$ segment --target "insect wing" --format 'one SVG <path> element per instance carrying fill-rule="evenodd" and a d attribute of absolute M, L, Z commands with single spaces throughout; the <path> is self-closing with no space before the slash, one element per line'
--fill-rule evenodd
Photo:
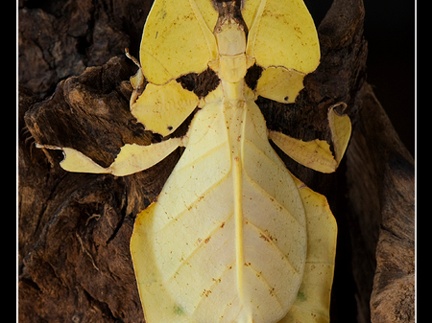
<path fill-rule="evenodd" d="M 131 252 L 144 311 L 148 322 L 273 322 L 284 317 L 295 300 L 302 281 L 306 257 L 306 222 L 303 204 L 295 181 L 268 142 L 264 119 L 255 103 L 251 100 L 245 112 L 235 109 L 224 114 L 217 110 L 218 103 L 211 103 L 197 113 L 192 121 L 189 141 L 185 151 L 172 173 L 155 203 L 138 215 L 131 241 Z M 241 149 L 243 158 L 237 159 L 231 155 L 231 148 L 237 145 Z M 232 128 L 244 127 L 238 139 Z"/>

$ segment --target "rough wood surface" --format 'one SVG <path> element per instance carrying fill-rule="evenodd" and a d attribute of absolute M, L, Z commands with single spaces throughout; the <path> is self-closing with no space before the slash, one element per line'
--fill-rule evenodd
<path fill-rule="evenodd" d="M 414 161 L 407 149 L 403 146 L 369 85 L 365 85 L 360 92 L 362 103 L 356 127 L 350 145 L 350 149 L 347 155 L 347 177 L 349 189 L 349 200 L 351 211 L 348 218 L 353 248 L 357 252 L 353 258 L 353 265 L 356 270 L 356 284 L 360 290 L 359 295 L 372 295 L 358 299 L 359 313 L 366 313 L 370 304 L 371 322 L 414 322 L 415 317 L 414 308 L 414 276 L 415 272 L 414 255 L 415 248 L 414 243 Z"/>
<path fill-rule="evenodd" d="M 103 165 L 110 164 L 121 146 L 133 142 L 144 144 L 162 139 L 147 132 L 129 113 L 128 102 L 131 90 L 128 80 L 137 68 L 124 56 L 124 48 L 129 47 L 132 54 L 137 56 L 143 25 L 152 1 L 127 0 L 119 2 L 105 1 L 48 1 L 40 2 L 20 0 L 19 5 L 19 214 L 18 222 L 19 322 L 142 322 L 143 318 L 135 283 L 129 251 L 129 242 L 135 214 L 155 198 L 180 155 L 181 149 L 149 170 L 125 177 L 67 173 L 57 166 L 62 157 L 60 152 L 36 149 L 34 143 L 68 146 L 82 151 Z M 367 43 L 363 37 L 364 6 L 361 0 L 336 0 L 319 26 L 322 55 L 321 66 L 305 79 L 306 88 L 295 105 L 286 106 L 262 99 L 257 100 L 270 127 L 305 140 L 317 138 L 327 139 L 329 135 L 325 111 L 331 104 L 341 101 L 347 102 L 354 129 L 345 160 L 335 174 L 327 175 L 318 174 L 281 155 L 289 168 L 313 189 L 327 196 L 339 227 L 338 246 L 331 312 L 332 322 L 414 322 L 414 160 L 403 146 L 366 80 Z M 204 93 L 214 80 L 208 74 L 186 76 L 182 81 L 197 88 L 197 93 Z M 255 73 L 250 73 L 250 82 L 254 83 Z M 185 131 L 187 123 L 178 132 Z"/>

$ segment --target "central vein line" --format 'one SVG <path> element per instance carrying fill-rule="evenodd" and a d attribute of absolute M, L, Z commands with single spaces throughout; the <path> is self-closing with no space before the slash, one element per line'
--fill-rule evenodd
<path fill-rule="evenodd" d="M 238 285 L 237 285 L 239 297 L 242 304 L 244 300 L 243 271 L 244 255 L 243 245 L 244 247 L 243 236 L 243 220 L 242 197 L 242 171 L 241 158 L 237 154 L 234 158 L 233 170 L 234 192 L 234 209 L 236 237 L 236 261 L 237 279 Z"/>
<path fill-rule="evenodd" d="M 235 243 L 236 276 L 238 297 L 240 305 L 238 322 L 252 322 L 251 313 L 249 306 L 250 302 L 245 279 L 245 272 L 244 227 L 245 221 L 243 207 L 243 147 L 245 132 L 247 109 L 244 92 L 245 85 L 244 81 L 234 82 L 226 81 L 222 79 L 221 84 L 223 88 L 224 97 L 223 104 L 223 110 L 226 118 L 226 122 L 231 151 L 232 165 L 232 173 L 234 200 Z"/>

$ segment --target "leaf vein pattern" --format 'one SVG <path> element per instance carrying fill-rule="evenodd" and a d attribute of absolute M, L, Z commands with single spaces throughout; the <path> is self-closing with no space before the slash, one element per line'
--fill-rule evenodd
<path fill-rule="evenodd" d="M 213 147 L 189 162 L 185 164 L 181 165 L 182 166 L 176 170 L 178 171 L 182 171 L 186 168 L 189 173 L 190 171 L 189 167 L 193 167 L 193 165 L 197 163 L 202 161 L 211 156 L 215 153 L 220 149 L 227 146 L 225 142 L 223 142 L 218 145 Z"/>
<path fill-rule="evenodd" d="M 219 181 L 216 182 L 198 195 L 196 195 L 194 200 L 189 205 L 185 205 L 184 207 L 179 213 L 172 215 L 172 219 L 163 226 L 158 232 L 161 232 L 167 227 L 174 221 L 178 221 L 179 220 L 184 216 L 190 213 L 190 210 L 200 202 L 202 201 L 202 200 L 201 196 L 205 196 L 209 194 L 210 192 L 219 187 L 221 182 L 225 181 L 228 176 L 229 178 L 230 172 L 228 172 L 228 173 L 221 177 Z"/>
<path fill-rule="evenodd" d="M 181 263 L 180 264 L 173 272 L 174 272 L 172 276 L 166 281 L 170 281 L 176 278 L 175 276 L 181 268 L 187 264 L 190 259 L 192 259 L 195 254 L 201 249 L 206 247 L 206 245 L 204 241 L 202 241 L 197 247 L 193 249 L 191 253 L 184 258 L 183 258 Z M 215 228 L 211 231 L 209 236 L 213 235 L 218 231 L 222 229 L 219 224 L 215 224 Z M 226 217 L 225 222 L 233 216 L 233 213 L 231 213 Z"/>
<path fill-rule="evenodd" d="M 251 269 L 263 284 L 268 287 L 269 290 L 272 290 L 274 287 L 270 285 L 261 272 L 255 269 L 253 265 L 252 264 L 247 266 L 247 268 Z M 282 302 L 276 294 L 277 293 L 272 293 L 271 295 L 277 302 L 282 309 L 284 306 Z"/>
<path fill-rule="evenodd" d="M 276 199 L 272 196 L 257 182 L 246 172 L 245 173 L 245 177 L 248 181 L 251 186 L 256 190 L 260 192 L 259 194 L 276 204 L 279 207 L 285 210 L 298 224 L 302 226 L 302 225 L 296 217 L 292 216 L 292 215 L 289 210 L 288 210 Z"/>
<path fill-rule="evenodd" d="M 281 259 L 283 259 L 296 273 L 300 273 L 299 272 L 291 263 L 288 258 L 278 246 L 274 243 L 272 239 L 270 239 L 266 233 L 253 223 L 249 221 L 248 220 L 248 225 L 251 225 L 254 230 L 259 233 L 259 236 L 263 236 L 267 238 L 266 241 L 281 255 Z"/>
<path fill-rule="evenodd" d="M 232 272 L 232 268 L 226 267 L 221 273 L 219 276 L 220 280 L 223 280 L 225 275 L 227 274 L 231 272 Z M 217 281 L 218 280 L 214 281 L 205 289 L 210 290 L 214 290 L 214 286 L 215 286 L 221 282 Z M 195 309 L 198 309 L 200 304 L 207 299 L 204 297 L 203 296 L 197 304 Z M 233 293 L 233 300 L 237 297 L 236 293 Z M 229 303 L 227 302 L 226 302 L 227 304 Z"/>
<path fill-rule="evenodd" d="M 259 149 L 257 145 L 252 141 L 248 139 L 247 138 L 244 142 L 245 146 L 247 145 L 253 149 L 254 149 L 254 151 L 265 159 L 271 162 L 274 166 L 275 167 L 280 167 L 280 166 L 276 164 L 276 163 L 273 159 L 269 157 L 267 153 L 261 149 Z M 275 152 L 276 156 L 278 155 Z"/>

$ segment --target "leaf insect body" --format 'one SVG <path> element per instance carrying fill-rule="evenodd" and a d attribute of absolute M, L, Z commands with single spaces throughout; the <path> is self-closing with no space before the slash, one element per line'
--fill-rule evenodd
<path fill-rule="evenodd" d="M 109 173 L 118 176 L 125 176 L 149 168 L 163 159 L 180 146 L 184 146 L 185 150 L 155 202 L 137 215 L 130 247 L 139 292 L 146 322 L 328 322 L 330 297 L 333 275 L 337 226 L 324 196 L 312 191 L 291 174 L 269 143 L 269 139 L 299 163 L 321 172 L 334 172 L 344 154 L 351 134 L 351 123 L 347 116 L 336 113 L 335 106 L 329 107 L 328 116 L 335 156 L 331 152 L 327 142 L 320 140 L 305 142 L 266 128 L 265 121 L 255 101 L 260 96 L 283 103 L 293 103 L 303 86 L 303 76 L 314 71 L 320 62 L 319 42 L 313 21 L 302 0 L 256 0 L 213 2 L 209 0 L 156 0 L 145 23 L 140 52 L 140 68 L 131 81 L 135 89 L 131 97 L 131 112 L 146 128 L 165 137 L 169 135 L 199 106 L 186 135 L 146 146 L 128 144 L 123 147 L 112 165 L 105 169 L 75 149 L 40 145 L 46 148 L 62 149 L 65 157 L 60 166 L 72 172 Z M 182 75 L 202 72 L 210 67 L 220 79 L 219 85 L 204 97 L 199 97 L 176 81 Z M 263 69 L 255 89 L 249 88 L 244 79 L 247 71 L 255 63 Z M 148 82 L 142 93 L 145 78 Z"/>

